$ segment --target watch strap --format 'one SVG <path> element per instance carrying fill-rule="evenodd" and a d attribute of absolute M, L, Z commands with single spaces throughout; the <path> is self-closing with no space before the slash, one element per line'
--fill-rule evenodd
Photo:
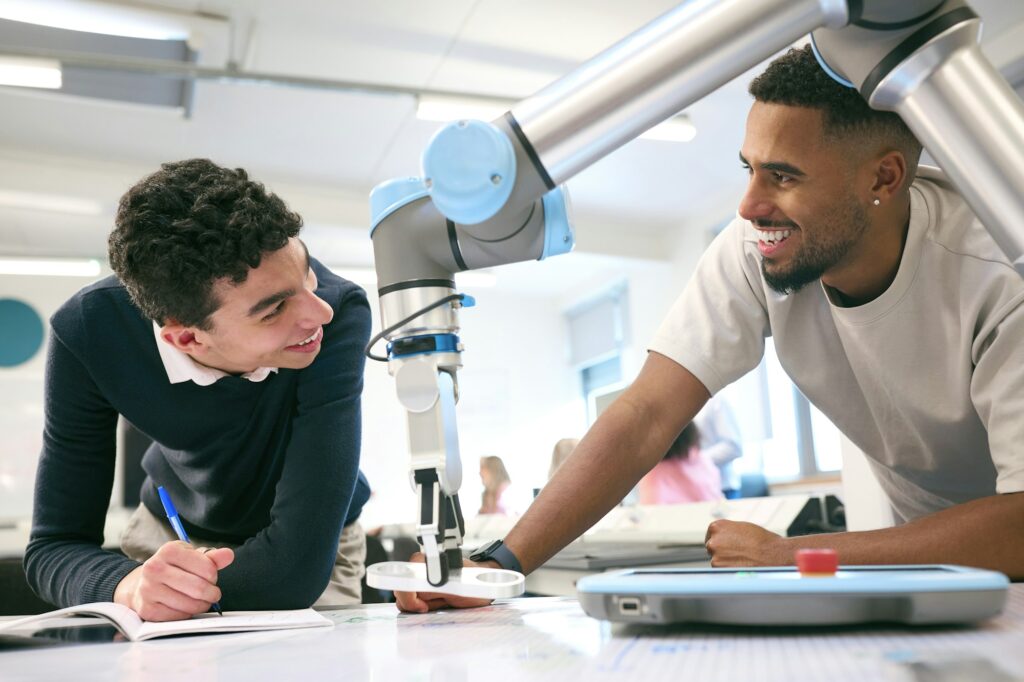
<path fill-rule="evenodd" d="M 480 562 L 490 560 L 495 561 L 501 568 L 522 573 L 522 568 L 518 559 L 504 543 L 501 539 L 495 541 L 478 550 L 470 556 L 471 561 Z"/>

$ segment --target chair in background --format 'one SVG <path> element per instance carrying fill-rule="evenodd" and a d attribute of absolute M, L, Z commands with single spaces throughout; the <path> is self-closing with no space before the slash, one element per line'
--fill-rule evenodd
<path fill-rule="evenodd" d="M 56 608 L 35 595 L 29 586 L 25 577 L 21 558 L 17 557 L 0 558 L 0 616 L 33 615 L 47 612 Z"/>
<path fill-rule="evenodd" d="M 393 594 L 390 590 L 381 590 L 367 585 L 365 573 L 361 581 L 362 604 L 386 603 L 395 601 Z M 366 535 L 367 550 L 365 563 L 367 567 L 373 564 L 388 561 L 389 557 L 380 539 L 374 535 Z"/>
<path fill-rule="evenodd" d="M 764 474 L 760 472 L 750 472 L 741 474 L 740 498 L 757 497 L 764 497 L 770 494 L 766 478 Z"/>

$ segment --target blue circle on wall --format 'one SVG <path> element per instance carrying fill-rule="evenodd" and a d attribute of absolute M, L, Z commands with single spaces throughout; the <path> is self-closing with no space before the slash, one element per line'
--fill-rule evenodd
<path fill-rule="evenodd" d="M 16 299 L 0 299 L 0 367 L 11 367 L 19 365 L 31 359 L 39 350 L 43 343 L 44 326 L 41 317 L 30 305 Z"/>

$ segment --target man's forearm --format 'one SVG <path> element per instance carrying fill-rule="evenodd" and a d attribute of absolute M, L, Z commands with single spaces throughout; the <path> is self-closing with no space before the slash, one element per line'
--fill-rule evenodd
<path fill-rule="evenodd" d="M 714 541 L 715 532 L 709 534 L 716 566 L 735 565 L 771 565 L 792 564 L 795 550 L 803 548 L 835 548 L 842 564 L 912 564 L 935 563 L 956 564 L 998 570 L 1017 580 L 1024 579 L 1024 492 L 984 498 L 952 507 L 897 527 L 878 530 L 782 538 L 761 542 L 753 533 L 741 538 L 747 529 L 737 527 L 729 528 Z M 744 562 L 736 548 L 745 543 L 752 545 L 761 544 L 762 548 L 751 553 L 752 562 Z"/>
<path fill-rule="evenodd" d="M 672 441 L 708 398 L 707 390 L 692 374 L 664 356 L 651 353 L 634 385 L 604 413 L 505 539 L 506 544 L 519 560 L 527 573 L 536 569 L 560 549 L 577 538 L 620 502 L 644 474 L 660 461 Z"/>
<path fill-rule="evenodd" d="M 577 448 L 577 455 L 566 461 L 507 537 L 506 544 L 517 556 L 526 572 L 533 571 L 560 549 L 578 537 L 600 519 L 623 498 L 650 467 L 641 452 L 641 442 L 651 436 L 639 433 L 639 416 L 635 406 L 620 399 L 589 432 Z"/>

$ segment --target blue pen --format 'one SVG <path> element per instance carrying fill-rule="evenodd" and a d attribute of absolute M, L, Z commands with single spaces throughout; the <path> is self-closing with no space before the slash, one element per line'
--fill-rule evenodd
<path fill-rule="evenodd" d="M 178 538 L 185 543 L 191 544 L 185 529 L 182 525 L 175 507 L 168 493 L 162 486 L 158 486 L 158 492 L 167 517 Z M 211 605 L 212 610 L 221 615 L 223 614 L 219 604 L 215 602 Z"/>

